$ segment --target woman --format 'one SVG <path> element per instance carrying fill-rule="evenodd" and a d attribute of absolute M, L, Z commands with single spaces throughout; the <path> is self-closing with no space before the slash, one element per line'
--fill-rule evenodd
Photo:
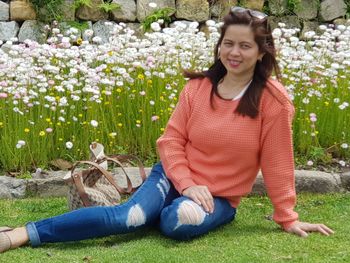
<path fill-rule="evenodd" d="M 84 208 L 51 218 L 29 223 L 24 227 L 13 229 L 4 227 L 0 229 L 0 252 L 29 243 L 34 247 L 44 243 L 72 241 L 130 232 L 147 225 L 159 224 L 161 231 L 171 238 L 182 240 L 194 238 L 234 219 L 240 198 L 250 192 L 259 169 L 262 170 L 266 187 L 274 208 L 273 218 L 285 231 L 304 237 L 313 231 L 328 235 L 334 232 L 324 224 L 312 224 L 298 221 L 298 215 L 294 210 L 296 198 L 294 182 L 294 171 L 291 126 L 294 109 L 283 86 L 270 78 L 273 71 L 279 76 L 271 30 L 268 25 L 266 15 L 259 12 L 234 6 L 224 20 L 221 35 L 215 49 L 215 61 L 208 71 L 197 73 L 186 72 L 186 76 L 192 78 L 181 92 L 178 104 L 168 123 L 165 133 L 157 142 L 161 162 L 154 166 L 149 177 L 136 193 L 124 204 L 112 207 L 100 207 Z"/>

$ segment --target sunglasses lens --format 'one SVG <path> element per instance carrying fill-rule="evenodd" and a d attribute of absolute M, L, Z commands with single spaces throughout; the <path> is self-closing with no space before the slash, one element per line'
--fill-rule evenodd
<path fill-rule="evenodd" d="M 239 12 L 237 13 L 244 12 L 249 12 L 249 14 L 253 17 L 260 19 L 263 19 L 268 16 L 267 15 L 261 12 L 254 10 L 244 8 L 235 6 L 236 7 L 231 7 L 231 12 Z"/>
<path fill-rule="evenodd" d="M 253 17 L 255 17 L 259 19 L 263 19 L 263 18 L 267 17 L 267 15 L 261 12 L 253 10 L 251 10 L 250 13 Z"/>
<path fill-rule="evenodd" d="M 234 12 L 242 12 L 247 11 L 247 9 L 240 7 L 234 6 L 236 7 L 231 7 L 231 11 Z"/>

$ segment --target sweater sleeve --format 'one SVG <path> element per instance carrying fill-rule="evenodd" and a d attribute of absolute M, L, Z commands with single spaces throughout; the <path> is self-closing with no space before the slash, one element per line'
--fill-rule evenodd
<path fill-rule="evenodd" d="M 295 182 L 294 171 L 294 163 L 292 137 L 292 132 L 291 128 L 292 124 L 292 120 L 294 113 L 294 108 L 292 104 L 288 104 L 287 106 L 282 107 L 278 114 L 273 114 L 272 116 L 268 116 L 263 120 L 263 124 L 261 140 L 261 157 L 260 162 L 266 188 L 274 208 L 273 220 L 277 223 L 281 225 L 283 229 L 287 229 L 291 225 L 298 219 L 298 215 L 294 210 L 296 202 Z"/>
<path fill-rule="evenodd" d="M 191 112 L 191 98 L 190 100 L 191 84 L 194 81 L 189 81 L 180 94 L 178 103 L 168 122 L 164 133 L 157 141 L 157 146 L 161 161 L 167 177 L 172 181 L 176 189 L 180 194 L 185 189 L 196 184 L 192 179 L 190 170 L 188 166 L 188 161 L 186 157 L 185 148 L 188 141 L 188 136 L 187 125 Z"/>

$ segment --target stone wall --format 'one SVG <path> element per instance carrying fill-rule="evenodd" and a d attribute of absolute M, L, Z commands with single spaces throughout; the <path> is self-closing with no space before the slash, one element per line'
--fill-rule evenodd
<path fill-rule="evenodd" d="M 74 0 L 64 0 L 62 7 L 64 11 L 62 17 L 62 21 L 88 21 L 88 24 L 92 30 L 94 25 L 100 21 L 110 20 L 110 21 L 127 23 L 132 28 L 139 30 L 139 23 L 158 8 L 162 8 L 169 7 L 174 9 L 172 16 L 172 20 L 178 20 L 197 21 L 201 23 L 209 19 L 220 20 L 228 11 L 230 6 L 239 5 L 258 10 L 268 10 L 270 22 L 272 27 L 276 27 L 279 22 L 283 22 L 290 27 L 295 27 L 306 30 L 315 30 L 320 23 L 346 23 L 345 17 L 347 9 L 346 0 L 295 0 L 296 4 L 293 9 L 288 4 L 288 0 L 204 0 L 113 0 L 112 2 L 118 4 L 120 8 L 107 13 L 98 7 L 105 1 L 101 0 L 91 0 L 91 6 L 81 6 L 75 11 L 73 7 Z M 37 16 L 33 7 L 29 0 L 10 0 L 5 1 L 0 1 L 0 41 L 14 40 L 15 36 L 21 42 L 28 38 L 40 42 L 45 41 L 48 33 L 42 30 L 43 24 L 35 20 Z"/>

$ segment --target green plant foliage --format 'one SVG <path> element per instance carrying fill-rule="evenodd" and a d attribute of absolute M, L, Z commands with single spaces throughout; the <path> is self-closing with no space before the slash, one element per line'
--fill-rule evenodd
<path fill-rule="evenodd" d="M 71 27 L 73 27 L 81 31 L 83 31 L 90 28 L 89 27 L 89 26 L 87 22 L 85 21 L 80 22 L 76 21 L 68 21 L 67 24 Z"/>
<path fill-rule="evenodd" d="M 153 13 L 146 17 L 142 23 L 142 27 L 145 32 L 149 31 L 152 23 L 162 19 L 164 20 L 164 24 L 167 25 L 171 22 L 171 15 L 175 10 L 172 8 L 162 8 L 154 11 Z"/>
<path fill-rule="evenodd" d="M 294 14 L 294 10 L 300 8 L 301 8 L 301 1 L 299 0 L 288 0 L 287 3 L 287 7 L 288 13 L 293 14 Z"/>
<path fill-rule="evenodd" d="M 91 0 L 74 0 L 74 4 L 73 4 L 75 9 L 77 9 L 83 6 L 89 7 L 92 8 L 92 4 Z"/>
<path fill-rule="evenodd" d="M 54 20 L 60 21 L 62 18 L 62 8 L 63 0 L 30 0 L 30 1 L 33 6 L 37 16 L 37 19 L 42 22 L 47 23 L 48 23 Z"/>
<path fill-rule="evenodd" d="M 99 5 L 99 9 L 103 10 L 104 12 L 109 13 L 111 11 L 118 10 L 120 9 L 120 5 L 115 3 L 109 3 L 104 2 L 103 4 Z"/>

